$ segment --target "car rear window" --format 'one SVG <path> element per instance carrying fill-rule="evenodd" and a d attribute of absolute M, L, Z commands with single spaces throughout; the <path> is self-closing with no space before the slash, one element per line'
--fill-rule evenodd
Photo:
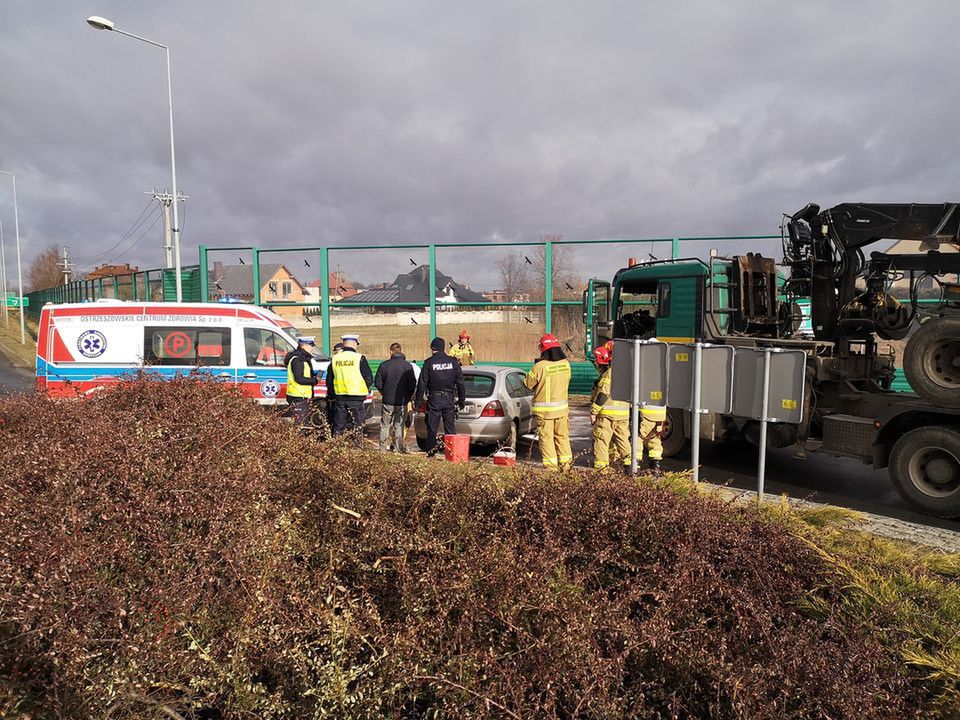
<path fill-rule="evenodd" d="M 466 395 L 467 398 L 484 398 L 493 395 L 495 383 L 495 379 L 494 375 L 484 374 L 464 373 L 464 380 Z"/>

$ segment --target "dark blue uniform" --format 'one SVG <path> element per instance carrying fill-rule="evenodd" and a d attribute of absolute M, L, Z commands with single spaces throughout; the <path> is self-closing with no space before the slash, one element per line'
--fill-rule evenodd
<path fill-rule="evenodd" d="M 416 406 L 420 404 L 426 392 L 427 398 L 426 429 L 427 434 L 426 443 L 428 452 L 434 451 L 439 423 L 442 417 L 445 434 L 455 434 L 455 405 L 463 408 L 465 401 L 465 388 L 460 363 L 454 358 L 442 351 L 436 351 L 432 357 L 424 361 L 416 392 Z"/>

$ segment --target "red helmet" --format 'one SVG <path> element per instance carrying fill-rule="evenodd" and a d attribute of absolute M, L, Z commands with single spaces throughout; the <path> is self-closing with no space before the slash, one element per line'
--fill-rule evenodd
<path fill-rule="evenodd" d="M 605 345 L 594 349 L 593 354 L 598 365 L 609 365 L 612 358 L 611 354 Z"/>
<path fill-rule="evenodd" d="M 560 344 L 556 337 L 551 334 L 544 334 L 539 341 L 539 348 L 541 352 L 554 348 L 559 348 Z"/>
<path fill-rule="evenodd" d="M 614 349 L 614 344 L 613 340 L 608 340 L 603 346 L 610 354 L 612 356 Z"/>
<path fill-rule="evenodd" d="M 459 338 L 469 340 L 470 336 L 469 332 L 465 329 L 463 329 L 459 334 Z"/>

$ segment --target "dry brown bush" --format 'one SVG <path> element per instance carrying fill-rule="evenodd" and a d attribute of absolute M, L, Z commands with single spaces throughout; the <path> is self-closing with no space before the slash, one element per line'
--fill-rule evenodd
<path fill-rule="evenodd" d="M 482 464 L 457 469 L 416 459 L 406 461 L 300 437 L 281 421 L 222 386 L 187 379 L 170 382 L 138 381 L 80 403 L 21 397 L 0 401 L 0 699 L 3 714 L 32 717 L 349 718 L 550 718 L 905 718 L 923 715 L 926 687 L 903 671 L 882 632 L 829 611 L 844 590 L 838 575 L 805 544 L 754 511 L 589 471 L 561 476 L 524 469 L 503 473 Z"/>

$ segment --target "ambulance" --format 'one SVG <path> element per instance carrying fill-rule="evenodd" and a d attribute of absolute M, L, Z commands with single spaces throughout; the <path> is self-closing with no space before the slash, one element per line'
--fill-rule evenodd
<path fill-rule="evenodd" d="M 36 373 L 37 390 L 55 398 L 78 397 L 105 389 L 142 370 L 160 379 L 195 373 L 240 386 L 244 395 L 264 405 L 285 404 L 287 373 L 283 359 L 296 345 L 301 334 L 291 323 L 265 308 L 245 304 L 159 303 L 101 300 L 94 302 L 43 306 L 39 322 Z M 315 351 L 312 365 L 315 373 L 323 378 L 330 359 Z M 314 389 L 314 398 L 326 398 L 326 383 L 322 378 Z"/>

